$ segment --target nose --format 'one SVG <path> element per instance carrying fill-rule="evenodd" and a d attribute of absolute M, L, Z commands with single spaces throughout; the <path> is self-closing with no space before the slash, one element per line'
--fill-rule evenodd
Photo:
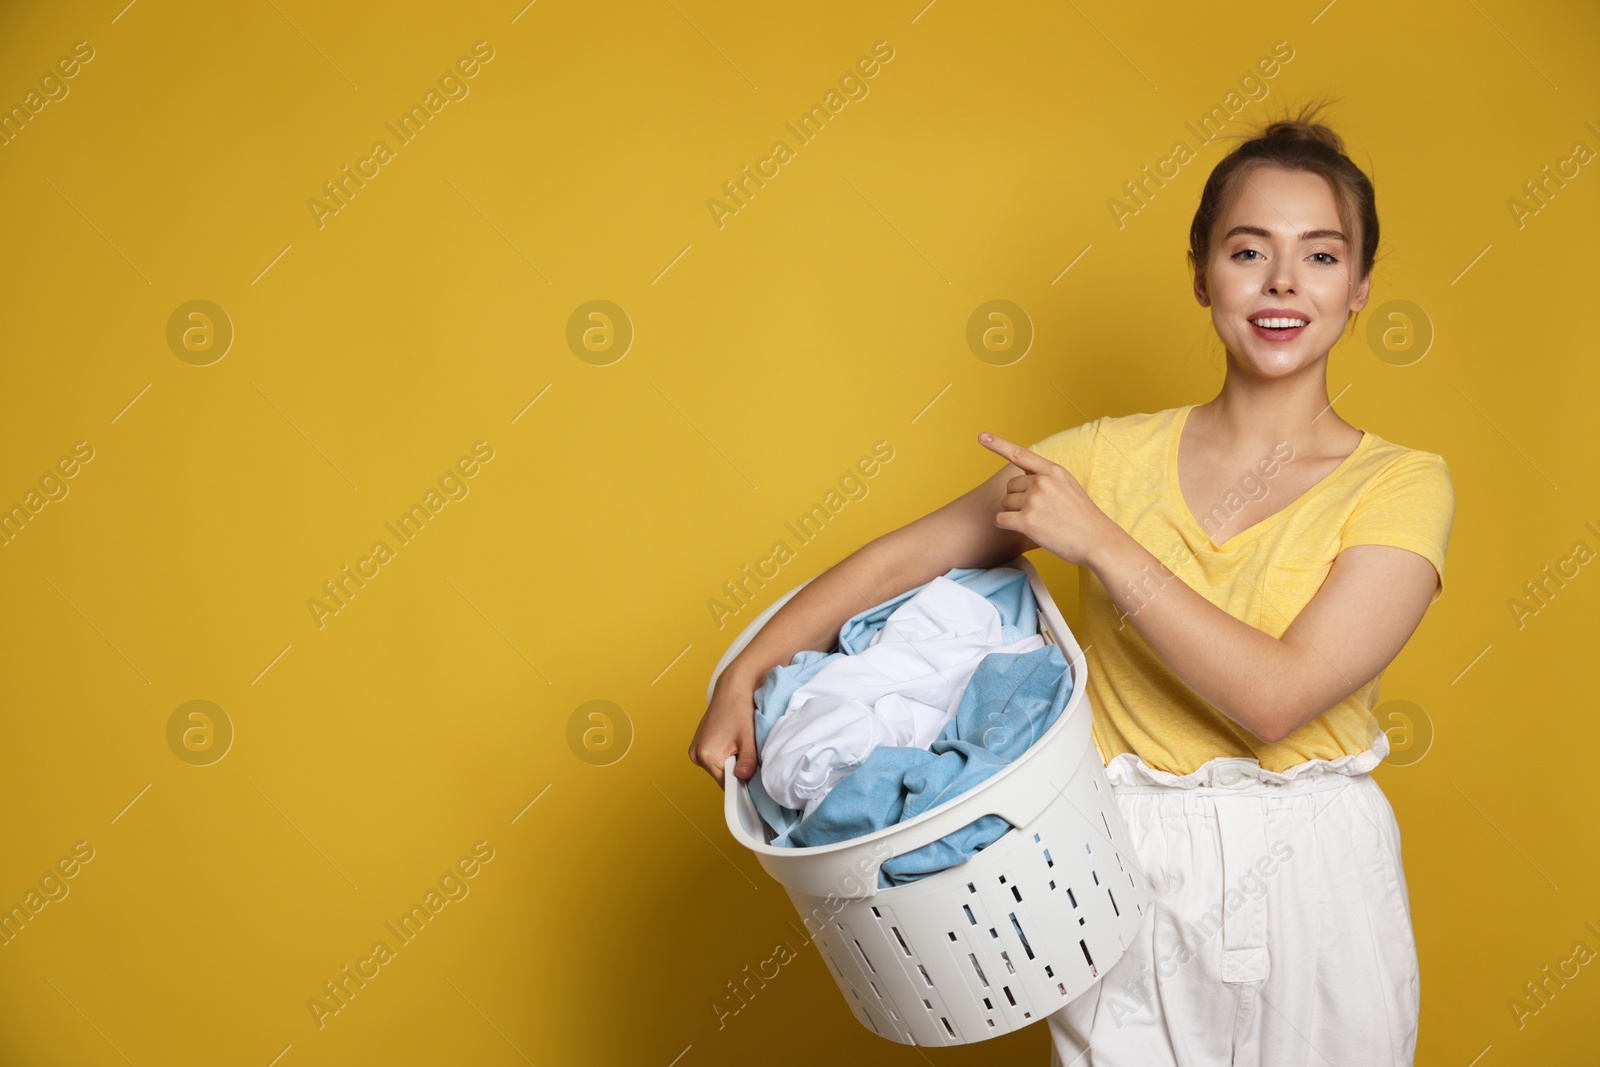
<path fill-rule="evenodd" d="M 1284 259 L 1279 259 L 1268 279 L 1267 291 L 1275 295 L 1280 294 L 1291 294 L 1295 293 L 1292 264 Z"/>

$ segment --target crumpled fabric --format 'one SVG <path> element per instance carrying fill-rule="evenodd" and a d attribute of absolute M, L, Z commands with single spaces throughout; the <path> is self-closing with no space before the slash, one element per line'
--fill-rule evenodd
<path fill-rule="evenodd" d="M 844 655 L 856 655 L 868 648 L 889 617 L 903 604 L 925 588 L 926 583 L 851 617 L 842 625 L 835 646 L 828 651 L 800 650 L 789 664 L 773 667 L 754 694 L 757 753 L 762 752 L 770 729 L 785 712 L 794 693 L 835 658 Z M 1001 620 L 1001 639 L 1007 646 L 1039 632 L 1037 604 L 1025 572 L 1015 568 L 954 568 L 942 576 L 986 597 L 995 607 Z M 804 811 L 780 804 L 766 792 L 759 771 L 745 783 L 751 799 L 765 823 L 781 836 L 798 824 Z"/>
<path fill-rule="evenodd" d="M 898 606 L 857 654 L 835 654 L 791 695 L 786 712 L 768 729 L 761 751 L 760 777 L 765 791 L 780 804 L 809 816 L 837 783 L 856 771 L 879 746 L 927 749 L 954 716 L 971 677 L 983 657 L 993 652 L 1020 653 L 1043 647 L 1045 639 L 1037 633 L 1005 645 L 1001 614 L 989 599 L 959 583 L 939 575 Z"/>
<path fill-rule="evenodd" d="M 881 746 L 853 773 L 837 784 L 813 811 L 772 843 L 799 848 L 853 839 L 915 817 L 975 787 L 1021 756 L 1057 720 L 1073 690 L 1072 675 L 1060 647 L 1051 643 L 1028 653 L 992 653 L 984 657 L 970 679 L 956 714 L 928 749 Z M 1002 816 L 985 815 L 940 839 L 882 863 L 877 879 L 881 889 L 907 883 L 961 863 L 1012 828 Z"/>

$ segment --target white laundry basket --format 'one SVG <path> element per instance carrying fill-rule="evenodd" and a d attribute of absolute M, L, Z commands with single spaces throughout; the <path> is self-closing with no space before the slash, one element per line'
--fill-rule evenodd
<path fill-rule="evenodd" d="M 805 848 L 776 847 L 730 757 L 726 765 L 725 815 L 730 832 L 784 886 L 857 1019 L 880 1036 L 906 1045 L 965 1045 L 1032 1025 L 1086 991 L 1119 960 L 1137 932 L 1149 903 L 1150 891 L 1091 735 L 1091 709 L 1086 697 L 1086 660 L 1031 562 L 1020 556 L 1007 566 L 1025 571 L 1038 606 L 1042 635 L 1060 647 L 1072 671 L 1073 691 L 1057 720 L 1024 754 L 976 787 L 912 819 L 852 840 Z M 878 869 L 884 861 L 931 843 L 989 813 L 1004 817 L 1014 828 L 961 864 L 906 884 L 878 889 Z M 807 583 L 802 583 L 755 618 L 724 655 L 713 674 L 708 700 L 722 671 L 775 612 Z"/>

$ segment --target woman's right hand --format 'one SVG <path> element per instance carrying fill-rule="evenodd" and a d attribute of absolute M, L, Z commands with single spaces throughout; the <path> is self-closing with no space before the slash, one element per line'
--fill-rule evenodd
<path fill-rule="evenodd" d="M 1043 548 L 1067 562 L 1093 570 L 1092 559 L 1100 554 L 1102 547 L 1128 536 L 1091 498 L 1068 469 L 1026 448 L 993 434 L 979 434 L 980 444 L 1011 462 L 1002 474 L 1014 467 L 1023 472 L 1005 482 L 1005 494 L 999 499 L 999 512 L 992 517 L 993 526 L 1025 536 L 1031 545 Z"/>
<path fill-rule="evenodd" d="M 725 763 L 728 756 L 737 753 L 739 758 L 733 773 L 739 780 L 747 780 L 755 774 L 757 766 L 754 720 L 754 687 L 725 670 L 717 681 L 712 698 L 688 749 L 689 760 L 705 769 L 726 790 Z"/>

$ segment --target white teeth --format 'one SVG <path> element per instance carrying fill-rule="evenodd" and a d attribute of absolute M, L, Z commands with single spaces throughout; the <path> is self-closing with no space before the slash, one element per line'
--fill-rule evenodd
<path fill-rule="evenodd" d="M 1283 329 L 1308 325 L 1306 320 L 1291 318 L 1259 318 L 1250 320 L 1253 324 L 1270 329 Z"/>

